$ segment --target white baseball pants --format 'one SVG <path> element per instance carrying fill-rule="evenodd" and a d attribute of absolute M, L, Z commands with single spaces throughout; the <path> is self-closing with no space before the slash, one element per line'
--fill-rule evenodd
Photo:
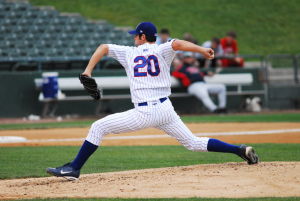
<path fill-rule="evenodd" d="M 174 110 L 171 101 L 168 99 L 162 103 L 158 100 L 148 102 L 148 106 L 138 106 L 136 103 L 135 108 L 124 112 L 112 114 L 105 117 L 93 123 L 90 129 L 86 140 L 93 144 L 98 146 L 101 142 L 103 137 L 108 134 L 111 133 L 115 134 L 133 131 L 151 127 L 157 128 L 164 131 L 169 135 L 175 138 L 185 147 L 189 150 L 196 151 L 207 151 L 207 146 L 209 138 L 205 137 L 198 137 L 194 136 L 190 130 L 184 124 L 180 118 Z"/>
<path fill-rule="evenodd" d="M 217 107 L 213 102 L 210 97 L 209 94 L 217 94 L 218 98 L 219 109 L 220 108 L 225 108 L 226 106 L 226 89 L 224 85 L 222 84 L 210 84 L 203 82 L 194 82 L 196 83 L 192 83 L 188 88 L 188 93 L 196 96 L 197 98 L 203 102 L 203 103 L 211 112 L 218 108 Z"/>

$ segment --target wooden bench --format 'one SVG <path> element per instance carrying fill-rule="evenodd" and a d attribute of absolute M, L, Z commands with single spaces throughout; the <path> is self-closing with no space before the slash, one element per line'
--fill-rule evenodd
<path fill-rule="evenodd" d="M 253 84 L 253 77 L 251 73 L 233 73 L 231 74 L 217 74 L 212 77 L 205 76 L 205 81 L 208 83 L 221 83 L 227 86 L 232 86 L 236 87 L 236 90 L 230 91 L 227 92 L 227 95 L 260 95 L 265 94 L 265 90 L 243 90 L 243 86 L 249 86 Z M 129 79 L 125 76 L 108 76 L 104 77 L 95 77 L 96 81 L 100 85 L 103 90 L 103 95 L 102 100 L 124 99 L 128 99 L 131 97 L 129 93 L 127 94 L 111 94 L 109 95 L 105 93 L 110 90 L 121 89 L 129 89 Z M 93 100 L 90 96 L 86 95 L 66 96 L 60 96 L 56 99 L 51 99 L 42 97 L 42 91 L 39 96 L 39 101 L 44 103 L 42 115 L 46 116 L 48 112 L 50 104 L 65 101 L 80 101 Z M 78 78 L 71 78 L 59 77 L 58 80 L 59 89 L 63 92 L 68 91 L 83 91 L 84 89 Z M 175 78 L 171 76 L 171 85 L 172 91 L 178 89 L 182 88 L 179 81 Z M 171 97 L 186 97 L 193 96 L 186 92 L 173 92 Z M 38 78 L 34 80 L 36 89 L 41 91 L 42 87 L 42 78 Z M 56 108 L 50 113 L 55 113 Z"/>

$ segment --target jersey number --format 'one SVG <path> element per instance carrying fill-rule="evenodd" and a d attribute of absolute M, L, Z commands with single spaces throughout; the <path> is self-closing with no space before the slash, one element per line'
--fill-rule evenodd
<path fill-rule="evenodd" d="M 155 55 L 151 55 L 147 58 L 143 56 L 137 56 L 134 60 L 135 63 L 139 63 L 134 66 L 134 77 L 144 77 L 148 75 L 146 74 L 150 74 L 152 76 L 158 76 L 160 72 L 160 69 L 157 57 Z M 147 72 L 139 72 L 139 69 L 142 68 L 146 67 L 147 65 Z M 154 64 L 154 69 L 152 68 L 152 64 Z"/>

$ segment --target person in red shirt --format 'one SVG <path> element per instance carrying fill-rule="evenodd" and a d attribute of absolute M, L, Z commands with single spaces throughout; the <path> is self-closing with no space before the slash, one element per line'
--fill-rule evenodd
<path fill-rule="evenodd" d="M 223 67 L 243 67 L 244 63 L 244 62 L 243 58 L 238 57 L 238 45 L 236 40 L 237 36 L 235 32 L 228 32 L 226 37 L 222 38 L 221 41 L 221 45 L 223 49 L 225 57 L 226 56 L 235 56 L 234 58 L 226 59 L 221 59 L 222 68 Z"/>

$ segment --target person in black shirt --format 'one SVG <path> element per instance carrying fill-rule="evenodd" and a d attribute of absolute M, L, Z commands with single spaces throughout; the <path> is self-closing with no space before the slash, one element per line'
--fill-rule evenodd
<path fill-rule="evenodd" d="M 226 88 L 224 84 L 210 84 L 205 82 L 204 76 L 213 76 L 213 72 L 206 72 L 208 73 L 201 72 L 199 68 L 194 65 L 196 60 L 192 52 L 184 52 L 183 57 L 183 64 L 174 71 L 172 75 L 180 80 L 182 85 L 187 88 L 187 92 L 190 94 L 195 95 L 198 99 L 202 101 L 206 108 L 208 108 L 210 112 L 217 113 L 227 113 L 226 106 Z M 218 98 L 218 107 L 211 99 L 209 94 L 217 94 Z"/>

